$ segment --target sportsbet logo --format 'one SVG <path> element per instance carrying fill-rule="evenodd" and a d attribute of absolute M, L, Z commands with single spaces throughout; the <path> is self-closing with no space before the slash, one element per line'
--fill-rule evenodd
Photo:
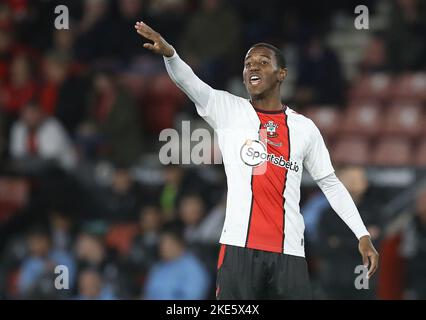
<path fill-rule="evenodd" d="M 279 157 L 271 153 L 268 153 L 266 148 L 264 144 L 257 140 L 252 140 L 248 139 L 244 144 L 241 149 L 240 154 L 241 159 L 246 165 L 254 167 L 260 166 L 262 164 L 267 161 L 277 166 L 298 172 L 299 171 L 299 167 L 296 162 L 290 161 L 285 160 L 283 156 Z"/>

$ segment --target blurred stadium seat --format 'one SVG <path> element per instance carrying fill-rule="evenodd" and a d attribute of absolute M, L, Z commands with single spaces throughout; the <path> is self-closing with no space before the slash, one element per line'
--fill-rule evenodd
<path fill-rule="evenodd" d="M 395 79 L 392 85 L 391 97 L 394 99 L 408 99 L 416 101 L 422 102 L 426 101 L 426 73 L 421 73 L 405 74 L 400 76 Z"/>
<path fill-rule="evenodd" d="M 365 135 L 370 137 L 374 135 L 378 132 L 381 123 L 382 117 L 380 116 L 381 110 L 380 106 L 372 102 L 365 102 L 367 103 L 362 103 L 350 105 L 347 109 L 343 116 L 342 123 L 341 132 L 344 134 L 356 134 Z"/>
<path fill-rule="evenodd" d="M 376 100 L 382 102 L 387 100 L 391 91 L 391 78 L 389 75 L 382 73 L 375 73 L 377 74 L 363 76 L 358 81 L 354 81 L 354 85 L 350 90 L 349 97 L 351 101 L 362 101 L 369 100 L 367 101 Z"/>
<path fill-rule="evenodd" d="M 411 140 L 407 138 L 397 137 L 391 137 L 387 138 L 383 138 L 378 141 L 374 148 L 374 152 L 372 155 L 372 164 L 382 166 L 400 166 L 411 165 L 413 161 L 412 158 L 412 151 Z"/>
<path fill-rule="evenodd" d="M 335 107 L 331 106 L 310 106 L 304 110 L 303 114 L 314 122 L 319 129 L 326 140 L 334 138 L 339 129 L 340 124 L 341 114 L 339 110 Z"/>
<path fill-rule="evenodd" d="M 418 166 L 422 167 L 426 166 L 426 139 L 425 139 L 421 141 L 417 147 L 414 158 L 414 164 Z"/>
<path fill-rule="evenodd" d="M 367 139 L 361 136 L 353 136 L 349 137 L 345 136 L 341 138 L 335 143 L 332 154 L 333 162 L 339 165 L 345 165 L 349 164 L 356 165 L 364 165 L 368 164 L 370 151 L 369 147 L 369 143 Z"/>
<path fill-rule="evenodd" d="M 383 126 L 383 133 L 389 135 L 407 136 L 414 137 L 418 136 L 421 132 L 423 124 L 422 122 L 423 118 L 423 110 L 421 105 L 416 103 L 408 102 L 394 102 L 388 109 L 385 116 L 386 116 Z"/>

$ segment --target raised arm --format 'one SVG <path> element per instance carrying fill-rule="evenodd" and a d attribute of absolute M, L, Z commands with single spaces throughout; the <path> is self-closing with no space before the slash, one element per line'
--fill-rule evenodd
<path fill-rule="evenodd" d="M 137 33 L 151 42 L 144 43 L 143 47 L 155 53 L 163 56 L 168 74 L 173 81 L 196 105 L 202 115 L 203 111 L 207 106 L 213 89 L 197 77 L 190 67 L 180 58 L 173 47 L 157 32 L 143 22 L 137 22 L 135 26 Z"/>

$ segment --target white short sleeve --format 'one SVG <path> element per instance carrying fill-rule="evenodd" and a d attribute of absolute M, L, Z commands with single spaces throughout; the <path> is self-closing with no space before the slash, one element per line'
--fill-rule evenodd
<path fill-rule="evenodd" d="M 314 180 L 319 180 L 335 172 L 332 165 L 329 153 L 322 136 L 320 132 L 314 123 L 309 119 L 310 125 L 310 138 L 309 138 L 307 150 L 305 155 L 304 164 L 305 167 L 310 174 Z"/>

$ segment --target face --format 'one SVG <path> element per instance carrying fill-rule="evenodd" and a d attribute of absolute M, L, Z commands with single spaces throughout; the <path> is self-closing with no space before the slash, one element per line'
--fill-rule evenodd
<path fill-rule="evenodd" d="M 28 244 L 29 248 L 30 251 L 33 256 L 42 257 L 46 256 L 48 253 L 50 249 L 50 243 L 48 237 L 44 235 L 35 234 L 31 236 L 30 236 L 28 240 Z"/>
<path fill-rule="evenodd" d="M 127 18 L 132 18 L 135 16 L 137 16 L 141 9 L 143 4 L 143 1 L 139 0 L 123 0 L 119 1 L 119 9 L 122 15 Z"/>
<path fill-rule="evenodd" d="M 30 76 L 30 72 L 29 63 L 26 57 L 24 56 L 16 56 L 12 62 L 10 71 L 11 73 L 11 79 L 14 84 L 19 85 L 23 84 L 28 80 Z"/>
<path fill-rule="evenodd" d="M 27 106 L 22 110 L 22 114 L 21 116 L 24 123 L 25 123 L 28 128 L 32 129 L 36 129 L 42 121 L 43 119 L 43 114 L 39 107 L 35 106 Z"/>
<path fill-rule="evenodd" d="M 88 298 L 95 298 L 99 295 L 101 290 L 102 282 L 101 278 L 99 274 L 93 271 L 85 271 L 80 275 L 79 280 L 79 290 L 81 295 L 83 295 Z"/>
<path fill-rule="evenodd" d="M 181 244 L 172 236 L 166 233 L 161 236 L 159 246 L 159 252 L 162 259 L 166 261 L 174 260 L 175 259 L 181 255 L 183 249 Z"/>
<path fill-rule="evenodd" d="M 152 206 L 148 206 L 148 207 L 143 208 L 140 215 L 140 225 L 141 229 L 145 232 L 157 231 L 160 228 L 161 224 L 161 213 L 158 208 Z"/>
<path fill-rule="evenodd" d="M 113 90 L 114 85 L 113 84 L 112 79 L 108 76 L 104 74 L 97 74 L 94 80 L 94 85 L 97 91 L 100 92 L 107 92 Z"/>
<path fill-rule="evenodd" d="M 279 89 L 280 84 L 286 76 L 286 69 L 278 67 L 274 52 L 268 48 L 264 47 L 256 47 L 249 50 L 245 58 L 243 77 L 244 83 L 251 98 L 257 99 L 266 97 L 275 90 Z"/>
<path fill-rule="evenodd" d="M 92 264 L 96 265 L 102 263 L 105 257 L 105 249 L 102 243 L 99 239 L 88 234 L 80 234 L 77 240 L 75 250 L 77 258 L 82 261 L 86 261 Z"/>
<path fill-rule="evenodd" d="M 64 231 L 68 231 L 71 227 L 71 220 L 67 217 L 60 213 L 56 212 L 52 212 L 50 215 L 50 223 L 53 229 L 58 230 Z"/>
<path fill-rule="evenodd" d="M 352 168 L 347 168 L 343 170 L 340 174 L 340 178 L 343 184 L 344 184 L 353 198 L 359 198 L 363 196 L 366 191 L 368 187 L 368 179 L 365 170 L 361 167 L 350 167 Z"/>
<path fill-rule="evenodd" d="M 54 42 L 57 47 L 62 49 L 63 50 L 67 51 L 71 51 L 74 44 L 74 35 L 70 28 L 69 30 L 56 30 L 54 33 Z"/>
<path fill-rule="evenodd" d="M 85 13 L 90 16 L 95 18 L 99 18 L 103 16 L 106 12 L 108 3 L 104 0 L 86 0 L 85 3 Z"/>
<path fill-rule="evenodd" d="M 66 64 L 58 61 L 54 61 L 53 59 L 47 58 L 44 63 L 44 74 L 48 81 L 54 83 L 61 83 L 66 77 L 68 68 Z"/>
<path fill-rule="evenodd" d="M 11 38 L 7 31 L 1 31 L 0 29 L 0 52 L 5 52 L 10 49 L 11 43 Z"/>
<path fill-rule="evenodd" d="M 183 173 L 181 168 L 176 166 L 169 166 L 171 167 L 166 167 L 165 173 L 164 171 L 165 176 L 164 178 L 167 184 L 172 184 L 170 185 L 178 186 L 183 177 Z"/>
<path fill-rule="evenodd" d="M 112 187 L 116 193 L 120 194 L 124 194 L 125 193 L 131 188 L 132 184 L 132 179 L 129 172 L 127 170 L 123 169 L 117 169 L 114 174 L 113 176 Z"/>
<path fill-rule="evenodd" d="M 187 225 L 196 225 L 201 220 L 204 215 L 204 206 L 202 200 L 198 197 L 193 196 L 195 197 L 188 197 L 182 200 L 179 210 L 181 219 L 182 219 L 186 226 Z"/>

